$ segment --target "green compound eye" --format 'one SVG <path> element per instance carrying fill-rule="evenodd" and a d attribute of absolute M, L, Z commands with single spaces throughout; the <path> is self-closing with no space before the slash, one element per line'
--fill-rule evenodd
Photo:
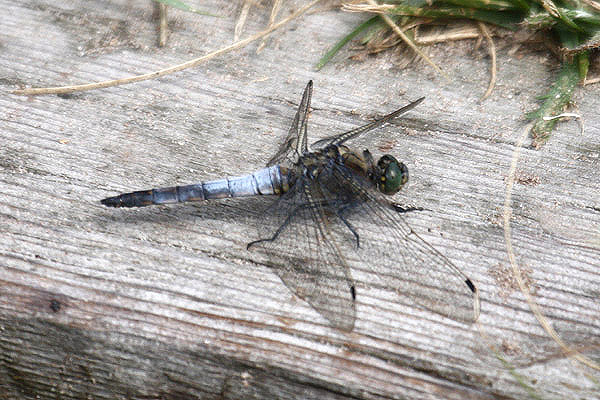
<path fill-rule="evenodd" d="M 379 170 L 377 186 L 379 191 L 387 195 L 392 195 L 399 191 L 408 180 L 408 169 L 403 163 L 399 162 L 391 155 L 384 155 L 379 160 L 377 166 L 378 170 Z"/>

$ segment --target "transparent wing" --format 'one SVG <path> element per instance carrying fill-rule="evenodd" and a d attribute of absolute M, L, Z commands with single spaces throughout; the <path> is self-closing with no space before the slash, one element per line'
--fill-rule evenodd
<path fill-rule="evenodd" d="M 313 84 L 312 80 L 308 82 L 304 91 L 303 96 L 292 124 L 286 138 L 274 156 L 268 161 L 267 166 L 280 164 L 286 161 L 293 165 L 300 155 L 307 151 L 307 125 L 312 94 Z"/>
<path fill-rule="evenodd" d="M 262 227 L 258 230 L 261 240 L 249 244 L 249 249 L 264 254 L 267 264 L 271 266 L 290 290 L 306 301 L 335 327 L 348 331 L 353 330 L 355 318 L 355 296 L 354 285 L 347 263 L 339 245 L 345 238 L 336 237 L 338 218 L 329 213 L 328 200 L 323 198 L 318 187 L 299 178 L 294 187 L 275 202 L 261 217 Z"/>
<path fill-rule="evenodd" d="M 391 120 L 411 110 L 423 101 L 425 97 L 421 97 L 421 98 L 379 119 L 361 127 L 336 135 L 324 138 L 311 144 L 311 148 L 315 149 L 327 147 L 329 145 L 339 145 L 349 140 L 369 131 L 379 127 Z"/>
<path fill-rule="evenodd" d="M 400 296 L 405 297 L 424 308 L 460 322 L 469 323 L 476 321 L 479 315 L 479 297 L 477 288 L 469 278 L 449 260 L 411 229 L 404 219 L 387 199 L 376 190 L 370 190 L 371 183 L 340 164 L 335 164 L 332 176 L 341 185 L 352 189 L 346 189 L 346 197 L 354 200 L 338 208 L 338 216 L 344 220 L 346 229 L 354 231 L 355 239 L 345 243 L 346 247 L 349 242 L 362 261 L 359 266 L 375 274 L 380 285 L 396 291 Z M 345 251 L 352 251 L 347 246 Z"/>

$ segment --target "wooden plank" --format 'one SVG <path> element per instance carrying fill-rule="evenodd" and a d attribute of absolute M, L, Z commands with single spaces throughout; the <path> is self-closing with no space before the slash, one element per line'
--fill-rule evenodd
<path fill-rule="evenodd" d="M 519 59 L 500 51 L 498 86 L 488 101 L 478 102 L 487 85 L 487 60 L 472 57 L 470 41 L 426 49 L 453 79 L 448 83 L 420 64 L 409 70 L 395 69 L 392 51 L 360 62 L 338 59 L 318 74 L 311 69 L 325 49 L 364 17 L 319 9 L 271 35 L 263 52 L 256 54 L 258 43 L 174 76 L 123 87 L 63 96 L 21 97 L 7 94 L 0 99 L 0 385 L 5 398 L 386 398 L 523 398 L 533 393 L 542 398 L 595 398 L 597 372 L 569 361 L 538 324 L 511 278 L 501 220 L 507 173 L 523 123 L 521 118 L 552 78 L 554 61 L 539 63 L 540 56 L 523 51 Z M 478 283 L 483 303 L 479 329 L 439 317 L 405 302 L 359 266 L 352 271 L 358 284 L 356 329 L 349 334 L 331 328 L 322 316 L 292 293 L 244 247 L 255 236 L 252 200 L 125 210 L 105 209 L 97 200 L 118 192 L 193 182 L 250 172 L 264 165 L 285 135 L 307 80 L 315 79 L 310 133 L 314 139 L 352 128 L 425 95 L 426 101 L 408 115 L 356 143 L 378 153 L 390 151 L 409 164 L 412 182 L 397 198 L 429 210 L 406 216 L 413 227 Z M 598 86 L 578 90 L 576 98 L 587 129 L 581 135 L 575 122 L 560 124 L 555 135 L 542 150 L 523 149 L 513 196 L 513 247 L 537 300 L 559 334 L 570 345 L 598 362 L 600 217 Z M 156 30 L 149 2 L 3 2 L 4 20 L 0 74 L 4 91 L 23 85 L 45 86 L 116 78 L 159 69 L 232 43 L 239 4 L 214 0 L 201 6 L 226 18 L 191 15 L 170 9 L 170 39 L 165 50 L 156 48 Z M 263 30 L 269 19 L 269 7 L 252 7 L 244 28 L 246 33 Z M 512 370 L 489 348 L 494 345 Z"/>

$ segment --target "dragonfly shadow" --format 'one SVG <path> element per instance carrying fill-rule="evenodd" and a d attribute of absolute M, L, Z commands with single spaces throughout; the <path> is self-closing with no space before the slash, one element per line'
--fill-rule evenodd
<path fill-rule="evenodd" d="M 213 222 L 239 224 L 243 226 L 255 227 L 265 210 L 273 203 L 274 199 L 259 197 L 255 198 L 232 198 L 215 201 L 206 201 L 176 205 L 165 205 L 157 207 L 136 208 L 135 213 L 125 209 L 120 213 L 113 213 L 99 212 L 94 218 L 95 220 L 102 219 L 114 222 L 127 225 L 138 226 L 142 223 L 152 224 L 157 226 L 164 225 L 172 226 L 181 223 L 194 223 L 200 226 L 204 224 L 209 225 Z M 249 242 L 257 238 L 252 236 L 247 238 Z"/>

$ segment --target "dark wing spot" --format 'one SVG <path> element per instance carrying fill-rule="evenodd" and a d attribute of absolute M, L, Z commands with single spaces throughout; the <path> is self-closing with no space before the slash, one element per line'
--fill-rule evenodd
<path fill-rule="evenodd" d="M 465 282 L 471 291 L 474 293 L 476 292 L 475 286 L 470 279 L 466 279 Z"/>

